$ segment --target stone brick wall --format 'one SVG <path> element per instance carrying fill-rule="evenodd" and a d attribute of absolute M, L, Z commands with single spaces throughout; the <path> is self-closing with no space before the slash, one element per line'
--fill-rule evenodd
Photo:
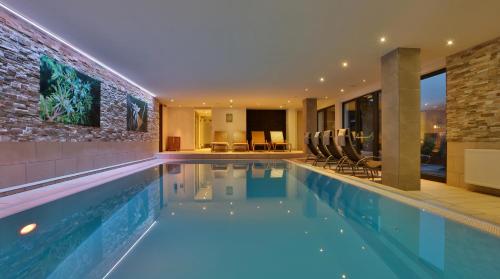
<path fill-rule="evenodd" d="M 106 166 L 153 156 L 158 145 L 159 117 L 159 103 L 155 98 L 64 44 L 5 10 L 0 8 L 0 188 Z M 101 114 L 100 127 L 90 127 L 44 122 L 39 117 L 39 95 L 40 57 L 45 54 L 91 77 L 101 81 Z M 127 131 L 126 122 L 126 109 L 127 93 L 148 102 L 148 132 L 139 132 Z"/>
<path fill-rule="evenodd" d="M 449 141 L 466 142 L 476 142 L 480 141 L 491 142 L 496 142 L 500 141 L 500 37 L 477 46 L 447 57 L 446 68 L 447 66 L 447 136 Z"/>
<path fill-rule="evenodd" d="M 500 149 L 500 37 L 447 57 L 446 65 L 447 71 L 447 136 L 448 140 L 447 151 L 447 183 L 451 185 L 479 190 L 497 194 L 491 190 L 464 183 L 464 149 Z"/>

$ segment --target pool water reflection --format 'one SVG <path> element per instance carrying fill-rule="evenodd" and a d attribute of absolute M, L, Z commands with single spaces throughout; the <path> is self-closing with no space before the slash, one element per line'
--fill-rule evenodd
<path fill-rule="evenodd" d="M 2 274 L 13 275 L 7 278 L 101 278 L 156 220 L 156 224 L 109 275 L 109 278 L 400 278 L 495 278 L 500 271 L 496 261 L 500 255 L 500 239 L 435 215 L 307 170 L 296 165 L 280 161 L 233 161 L 193 162 L 168 164 L 128 178 L 36 208 L 1 220 L 0 261 Z M 27 236 L 20 236 L 16 229 L 34 221 L 38 223 L 36 231 Z"/>

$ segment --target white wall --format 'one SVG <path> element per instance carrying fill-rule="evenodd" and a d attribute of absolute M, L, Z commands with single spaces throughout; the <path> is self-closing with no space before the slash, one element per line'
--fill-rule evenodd
<path fill-rule="evenodd" d="M 195 112 L 193 108 L 168 108 L 167 111 L 167 136 L 177 136 L 181 137 L 181 150 L 193 150 L 195 145 Z"/>
<path fill-rule="evenodd" d="M 236 109 L 216 108 L 212 108 L 212 136 L 214 131 L 227 131 L 231 141 L 233 132 L 238 131 L 246 131 L 246 109 Z M 232 113 L 233 117 L 233 121 L 229 123 L 226 122 L 226 114 Z"/>
<path fill-rule="evenodd" d="M 297 110 L 295 109 L 289 109 L 287 110 L 286 119 L 286 127 L 287 133 L 286 137 L 288 142 L 292 145 L 292 149 L 298 149 L 297 139 L 298 129 L 297 114 Z"/>
<path fill-rule="evenodd" d="M 163 105 L 162 114 L 163 121 L 162 124 L 162 135 L 161 135 L 162 145 L 163 150 L 160 151 L 165 151 L 167 148 L 167 143 L 168 125 L 168 111 L 167 106 Z"/>
<path fill-rule="evenodd" d="M 302 150 L 303 149 L 303 145 L 305 130 L 305 124 L 303 121 L 302 114 L 302 110 L 298 110 L 297 113 L 297 131 L 296 135 L 297 141 L 297 145 L 296 149 L 298 150 Z"/>

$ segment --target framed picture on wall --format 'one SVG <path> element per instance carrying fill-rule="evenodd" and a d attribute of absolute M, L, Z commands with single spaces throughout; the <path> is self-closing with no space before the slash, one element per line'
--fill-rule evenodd
<path fill-rule="evenodd" d="M 232 123 L 233 121 L 233 114 L 231 113 L 227 113 L 226 116 L 226 123 Z"/>
<path fill-rule="evenodd" d="M 41 119 L 49 122 L 98 127 L 100 126 L 100 106 L 101 82 L 82 73 L 69 66 L 63 64 L 52 58 L 42 55 L 40 58 L 40 89 L 39 114 Z"/>
<path fill-rule="evenodd" d="M 127 95 L 127 130 L 134 131 L 147 132 L 148 110 L 147 103 L 141 100 L 130 95 Z"/>

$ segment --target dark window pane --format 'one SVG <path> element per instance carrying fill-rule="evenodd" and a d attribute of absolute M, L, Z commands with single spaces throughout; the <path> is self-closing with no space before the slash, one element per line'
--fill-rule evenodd
<path fill-rule="evenodd" d="M 421 127 L 420 131 L 421 151 L 421 173 L 424 178 L 444 181 L 446 177 L 446 72 L 423 79 L 421 82 Z"/>

